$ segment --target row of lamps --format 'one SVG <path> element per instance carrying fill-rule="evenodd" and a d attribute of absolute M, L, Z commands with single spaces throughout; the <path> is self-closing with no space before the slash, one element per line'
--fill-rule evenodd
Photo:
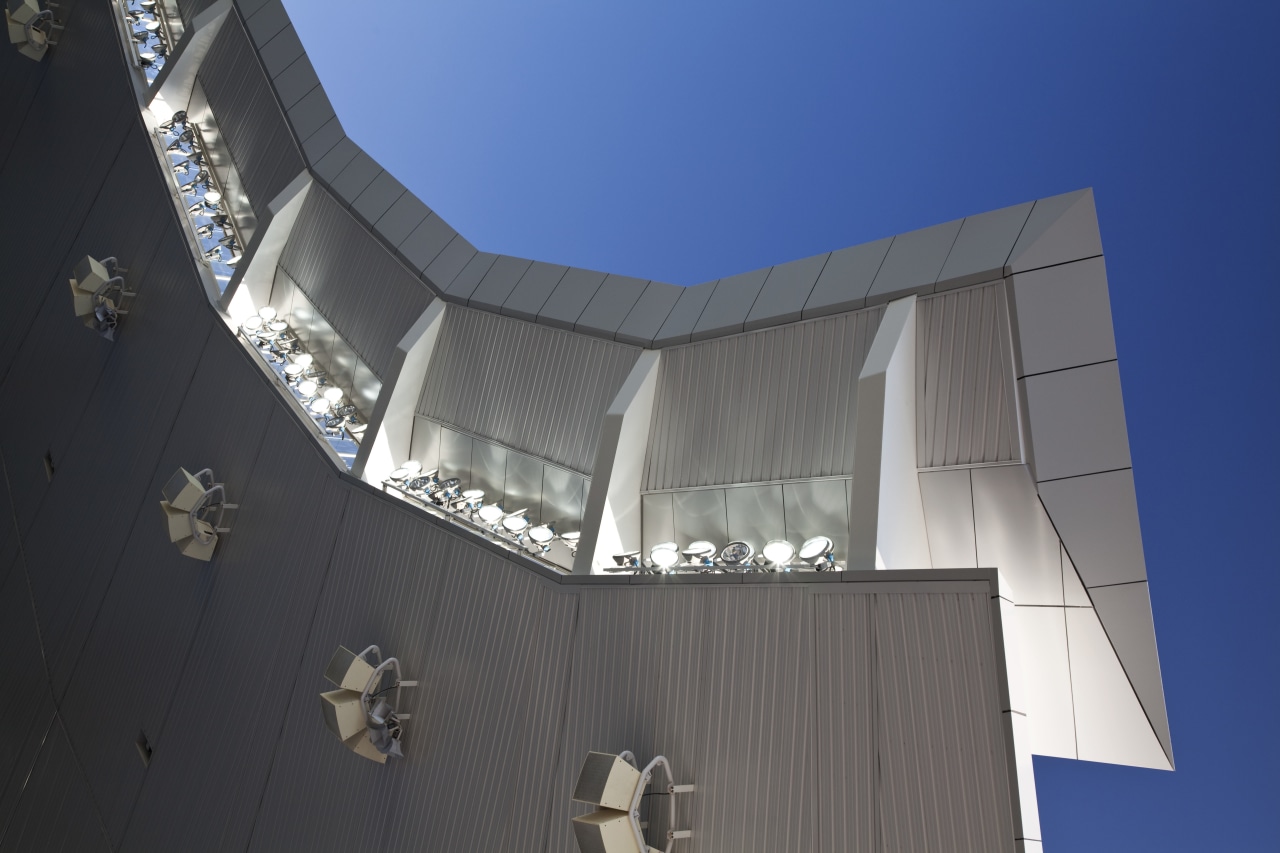
<path fill-rule="evenodd" d="M 478 489 L 462 489 L 460 478 L 442 477 L 438 469 L 423 471 L 420 461 L 410 460 L 387 476 L 386 484 L 422 502 L 432 504 L 461 518 L 505 544 L 512 544 L 537 556 L 545 556 L 557 540 L 563 543 L 571 555 L 576 555 L 581 531 L 556 532 L 554 522 L 533 525 L 527 514 L 527 507 L 511 511 L 504 509 L 501 503 L 485 503 L 485 491 Z"/>
<path fill-rule="evenodd" d="M 165 63 L 174 43 L 168 25 L 168 18 L 160 0 L 126 0 L 119 5 L 132 47 L 134 60 L 142 70 L 149 86 L 154 82 Z"/>
<path fill-rule="evenodd" d="M 829 537 L 820 535 L 807 539 L 798 549 L 786 539 L 774 539 L 767 542 L 759 554 L 750 542 L 738 540 L 719 548 L 711 541 L 697 540 L 681 550 L 675 541 L 661 542 L 651 547 L 648 558 L 642 560 L 641 551 L 631 551 L 613 555 L 616 568 L 606 571 L 655 572 L 696 571 L 701 573 L 720 572 L 730 573 L 760 571 L 770 572 L 791 571 L 795 568 L 817 571 L 840 569 L 834 558 L 834 543 Z"/>

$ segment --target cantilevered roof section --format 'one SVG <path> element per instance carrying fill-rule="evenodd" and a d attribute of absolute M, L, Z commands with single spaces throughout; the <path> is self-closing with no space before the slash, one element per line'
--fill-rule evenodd
<path fill-rule="evenodd" d="M 1073 730 L 1070 739 L 1046 736 L 1044 754 L 1171 768 L 1172 750 L 1157 656 L 1105 270 L 1092 191 L 1086 188 L 688 287 L 481 251 L 361 149 L 342 126 L 280 0 L 190 0 L 178 3 L 196 45 L 201 32 L 216 33 L 229 22 L 252 47 L 308 175 L 432 296 L 454 304 L 572 333 L 650 349 L 671 348 L 874 307 L 911 295 L 925 299 L 989 283 L 1007 327 L 1011 398 L 992 408 L 1009 419 L 989 461 L 921 452 L 921 482 L 932 539 L 937 531 L 970 529 L 974 564 L 998 567 L 1009 585 L 1011 601 L 1028 613 L 1020 641 L 1030 682 L 1042 682 L 1047 714 L 1064 703 L 1073 710 L 1055 731 Z M 296 169 L 295 159 L 255 147 L 280 144 L 271 134 L 227 133 L 225 141 L 250 183 L 285 187 L 296 175 L 270 175 L 269 168 Z M 178 54 L 157 82 L 155 108 L 183 84 L 184 57 Z M 1054 600 L 1039 601 L 1044 569 L 1059 580 Z M 1020 538 L 1040 536 L 1044 547 L 996 547 Z M 983 512 L 991 515 L 1003 538 L 983 534 Z M 370 352 L 393 348 L 400 332 L 380 343 L 371 335 Z"/>

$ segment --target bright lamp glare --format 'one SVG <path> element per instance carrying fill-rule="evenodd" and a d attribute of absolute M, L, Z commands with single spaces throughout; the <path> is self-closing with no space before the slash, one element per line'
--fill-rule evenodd
<path fill-rule="evenodd" d="M 785 564 L 791 561 L 795 555 L 795 549 L 790 543 L 785 540 L 772 540 L 763 547 L 763 555 L 769 562 L 780 565 Z"/>

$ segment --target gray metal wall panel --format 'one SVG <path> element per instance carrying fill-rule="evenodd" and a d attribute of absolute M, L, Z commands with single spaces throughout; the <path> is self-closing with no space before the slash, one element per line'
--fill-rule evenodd
<path fill-rule="evenodd" d="M 26 575 L 19 561 L 17 545 L 13 543 L 6 549 L 0 576 L 0 643 L 5 650 L 4 690 L 0 692 L 0 730 L 7 734 L 0 742 L 0 835 L 20 796 L 23 782 L 36 757 L 40 741 L 49 727 L 54 709 L 48 686 L 36 620 L 28 590 Z"/>
<path fill-rule="evenodd" d="M 198 80 L 205 93 L 225 146 L 236 166 L 251 204 L 260 220 L 267 216 L 267 204 L 306 168 L 269 82 L 258 61 L 254 48 L 235 14 L 227 16 L 198 71 Z"/>
<path fill-rule="evenodd" d="M 832 539 L 834 557 L 838 560 L 846 559 L 848 554 L 848 533 L 850 514 L 847 491 L 849 480 L 817 480 L 804 482 L 782 484 L 787 539 L 798 548 L 809 538 L 821 535 Z"/>
<path fill-rule="evenodd" d="M 551 801 L 544 781 L 553 764 L 558 729 L 577 599 L 385 502 L 354 492 L 333 556 L 333 565 L 300 672 L 277 758 L 250 849 L 338 850 L 381 839 L 380 850 L 422 849 L 426 838 L 432 850 L 537 850 L 531 839 L 544 838 Z M 328 732 L 315 709 L 317 693 L 328 688 L 320 674 L 337 644 L 360 647 L 371 642 L 400 659 L 407 677 L 419 679 L 420 687 L 406 691 L 406 705 L 414 718 L 405 724 L 405 762 L 381 768 L 346 751 Z M 477 820 L 477 804 L 491 817 Z"/>
<path fill-rule="evenodd" d="M 50 666 L 57 673 L 75 658 L 88 632 L 89 621 L 113 575 L 138 508 L 153 499 L 148 491 L 155 467 L 194 374 L 205 341 L 215 321 L 192 271 L 193 262 L 175 223 L 163 231 L 145 286 L 147 295 L 132 306 L 102 376 L 93 391 L 68 450 L 27 531 L 24 544 Z M 78 518 L 77 536 L 67 536 L 67 518 Z M 120 436 L 128 428 L 127 442 Z"/>
<path fill-rule="evenodd" d="M 816 750 L 813 794 L 816 799 L 815 852 L 824 853 L 890 850 L 880 844 L 879 799 L 880 795 L 879 740 L 875 698 L 877 687 L 875 631 L 873 596 L 857 594 L 824 594 L 812 596 L 814 633 L 812 676 L 814 681 Z"/>
<path fill-rule="evenodd" d="M 121 77 L 122 50 L 114 23 L 115 9 L 107 4 L 78 4 L 74 12 L 74 24 L 58 34 L 59 45 L 43 63 L 44 70 L 38 74 L 39 92 L 19 121 L 0 122 L 4 128 L 19 124 L 0 174 L 0 245 L 6 266 L 0 289 L 5 298 L 5 310 L 0 313 L 0 370 L 8 367 L 49 290 L 65 286 L 71 263 L 66 254 L 103 188 L 103 182 L 125 139 L 138 125 L 137 104 L 131 88 Z M 10 48 L 0 69 L 8 86 L 14 63 L 34 64 Z M 80 133 L 64 131 L 70 127 L 95 128 L 91 145 Z M 58 203 L 13 203 L 19 199 L 56 199 Z M 24 79 L 19 71 L 13 79 Z"/>
<path fill-rule="evenodd" d="M 917 311 L 917 401 L 918 464 L 921 468 L 960 464 L 1013 461 L 1020 458 L 1013 370 L 1010 353 L 1008 318 L 1002 284 L 995 284 L 960 290 L 920 300 Z"/>
<path fill-rule="evenodd" d="M 322 189 L 316 186 L 308 195 L 279 263 L 356 353 L 383 380 L 396 346 L 433 298 L 427 286 L 401 266 L 387 250 Z"/>
<path fill-rule="evenodd" d="M 867 295 L 868 303 L 886 302 L 904 295 L 922 290 L 931 291 L 940 274 L 946 259 L 964 220 L 954 220 L 949 222 L 895 236 Z"/>
<path fill-rule="evenodd" d="M 300 708 L 289 707 L 299 661 L 305 651 L 347 495 L 332 467 L 290 412 L 278 406 L 272 416 L 248 485 L 242 490 L 232 532 L 220 543 L 216 561 L 216 577 L 201 625 L 179 679 L 172 706 L 122 846 L 133 850 L 245 850 L 278 745 L 281 723 L 290 713 L 314 712 L 314 702 Z M 215 732 L 234 732 L 236 736 L 210 736 Z"/>
<path fill-rule="evenodd" d="M 202 12 L 214 4 L 217 0 L 176 0 L 178 11 L 184 23 L 188 24 L 197 16 Z"/>
<path fill-rule="evenodd" d="M 469 303 L 474 306 L 483 307 L 530 321 L 535 321 L 540 310 L 568 270 L 567 266 L 535 262 L 508 289 L 505 285 L 490 292 L 489 279 L 484 280 Z"/>
<path fill-rule="evenodd" d="M 643 347 L 651 348 L 660 330 L 685 289 L 676 286 L 659 282 L 650 282 L 617 331 L 615 339 L 621 342 Z"/>
<path fill-rule="evenodd" d="M 874 309 L 670 349 L 663 355 L 646 460 L 645 489 L 653 490 L 851 474 L 857 378 L 883 312 Z"/>
<path fill-rule="evenodd" d="M 745 330 L 750 331 L 754 329 L 800 320 L 806 302 L 830 256 L 829 253 L 798 260 L 773 267 L 750 310 L 745 322 Z"/>
<path fill-rule="evenodd" d="M 678 649 L 701 647 L 703 604 L 692 590 L 650 589 L 600 590 L 585 588 L 580 594 L 577 633 L 574 644 L 571 681 L 566 698 L 563 726 L 557 732 L 561 745 L 552 782 L 551 817 L 545 849 L 550 853 L 577 853 L 569 818 L 589 812 L 591 808 L 568 799 L 587 751 L 619 752 L 630 749 L 644 762 L 661 750 L 672 762 L 678 783 L 697 779 L 701 738 L 690 734 L 698 728 L 692 717 L 699 706 L 699 664 L 703 656 L 678 654 Z M 709 837 L 695 835 L 696 850 L 708 850 Z M 655 650 L 646 649 L 657 636 L 664 640 Z M 682 814 L 690 817 L 688 794 Z"/>
<path fill-rule="evenodd" d="M 997 689 L 997 673 L 989 594 L 875 595 L 876 664 L 879 677 L 878 736 L 881 752 L 880 765 L 882 847 L 886 850 L 943 850 L 982 853 L 1013 850 L 1013 829 L 1006 748 Z"/>
<path fill-rule="evenodd" d="M 683 288 L 678 300 L 661 326 L 653 342 L 654 347 L 669 346 L 689 342 L 693 330 L 715 291 L 716 282 L 707 282 L 699 285 Z"/>
<path fill-rule="evenodd" d="M 576 331 L 613 338 L 649 283 L 645 280 L 610 274 L 601 285 L 585 308 L 575 324 Z"/>
<path fill-rule="evenodd" d="M 225 334 L 213 334 L 209 340 L 169 438 L 154 469 L 107 594 L 91 620 L 93 628 L 80 655 L 54 672 L 63 714 L 77 744 L 79 757 L 102 809 L 110 839 L 118 846 L 145 773 L 133 744 L 141 729 L 155 747 L 164 743 L 167 713 L 212 590 L 223 578 L 224 559 L 233 538 L 242 537 L 237 512 L 227 514 L 232 533 L 222 539 L 213 562 L 206 565 L 182 556 L 166 537 L 159 506 L 161 488 L 179 466 L 193 473 L 208 466 L 226 487 L 228 500 L 252 509 L 246 500 L 266 426 L 273 413 L 287 415 L 240 344 Z"/>
<path fill-rule="evenodd" d="M 0 847 L 3 851 L 42 853 L 59 850 L 82 851 L 111 851 L 88 787 L 78 767 L 75 754 L 64 730 L 55 718 L 12 815 L 0 835 Z"/>
<path fill-rule="evenodd" d="M 587 306 L 606 278 L 606 273 L 570 267 L 540 310 L 538 316 L 538 322 L 569 330 L 573 329 Z"/>
<path fill-rule="evenodd" d="M 744 330 L 745 321 L 772 268 L 766 268 L 720 279 L 716 284 L 710 299 L 693 329 L 691 339 L 695 341 L 736 333 Z"/>
<path fill-rule="evenodd" d="M 24 693 L 15 693 L 16 700 L 21 702 L 28 714 L 24 724 L 21 718 L 15 719 L 6 717 L 4 722 L 10 743 L 3 757 L 5 763 L 0 766 L 0 835 L 4 831 L 22 796 L 29 775 L 34 766 L 55 719 L 56 707 L 46 684 L 39 689 Z"/>
<path fill-rule="evenodd" d="M 472 304 L 497 311 L 515 288 L 519 281 L 535 262 L 528 260 L 504 255 L 497 257 L 475 289 L 469 296 L 468 304 Z"/>
<path fill-rule="evenodd" d="M 453 425 L 506 446 L 589 475 L 594 464 L 600 424 L 604 413 L 639 357 L 639 349 L 551 329 L 481 311 L 452 306 L 447 311 L 418 404 L 417 414 Z"/>
<path fill-rule="evenodd" d="M 62 261 L 26 334 L 16 334 L 11 342 L 17 350 L 0 389 L 6 399 L 38 401 L 38 405 L 23 406 L 23 417 L 0 421 L 0 438 L 8 464 L 7 473 L 21 526 L 25 529 L 49 486 L 41 459 L 49 451 L 57 467 L 66 454 L 94 388 L 118 344 L 106 341 L 71 318 L 68 278 L 76 262 L 87 253 L 98 258 L 117 256 L 125 268 L 128 288 L 147 300 L 157 233 L 177 237 L 177 231 L 165 227 L 174 217 L 147 137 L 140 127 L 132 127 L 79 231 L 68 244 L 56 250 Z M 121 344 L 137 328 L 128 317 L 119 330 Z"/>

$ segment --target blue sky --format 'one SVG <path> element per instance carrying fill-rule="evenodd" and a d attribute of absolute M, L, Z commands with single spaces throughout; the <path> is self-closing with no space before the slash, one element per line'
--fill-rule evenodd
<path fill-rule="evenodd" d="M 688 285 L 1086 186 L 1094 187 L 1103 238 L 1153 604 L 1178 770 L 1172 773 L 1036 758 L 1043 835 L 1047 851 L 1191 851 L 1276 849 L 1280 739 L 1277 735 L 1280 562 L 1263 538 L 1280 524 L 1280 454 L 1276 453 L 1280 209 L 1280 3 L 1084 2 L 1063 3 L 645 2 L 469 0 L 465 2 L 285 0 L 291 17 L 350 136 L 481 249 Z M 353 29 L 355 8 L 368 8 L 374 24 Z"/>

